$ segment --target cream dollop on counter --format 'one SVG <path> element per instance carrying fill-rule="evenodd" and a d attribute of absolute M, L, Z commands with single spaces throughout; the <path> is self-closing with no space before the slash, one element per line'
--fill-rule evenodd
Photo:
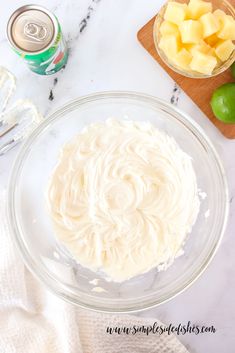
<path fill-rule="evenodd" d="M 65 245 L 80 264 L 94 271 L 100 270 L 111 280 L 121 282 L 148 271 L 154 267 L 165 269 L 180 255 L 187 235 L 191 230 L 199 212 L 199 203 L 197 183 L 195 174 L 190 156 L 181 150 L 173 138 L 158 130 L 150 123 L 108 119 L 106 122 L 92 124 L 87 127 L 61 150 L 59 161 L 50 180 L 47 196 L 50 213 L 58 239 Z"/>

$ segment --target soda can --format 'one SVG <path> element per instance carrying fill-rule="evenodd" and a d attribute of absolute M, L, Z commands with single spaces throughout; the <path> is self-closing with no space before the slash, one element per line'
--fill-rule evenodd
<path fill-rule="evenodd" d="M 16 10 L 11 16 L 7 25 L 7 33 L 8 39 L 13 49 L 26 63 L 30 70 L 41 75 L 50 75 L 55 73 L 66 66 L 68 55 L 68 50 L 62 34 L 61 27 L 57 18 L 49 11 L 41 6 L 33 5 L 26 5 Z"/>

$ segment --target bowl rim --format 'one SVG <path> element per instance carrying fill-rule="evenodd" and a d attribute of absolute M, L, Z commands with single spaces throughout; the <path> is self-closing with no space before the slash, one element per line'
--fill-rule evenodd
<path fill-rule="evenodd" d="M 224 168 L 220 158 L 216 150 L 211 141 L 200 126 L 186 113 L 169 103 L 163 100 L 148 94 L 131 91 L 105 91 L 94 93 L 77 98 L 66 103 L 54 111 L 48 116 L 35 128 L 24 142 L 19 151 L 13 165 L 8 185 L 7 200 L 7 219 L 12 240 L 20 252 L 24 262 L 28 269 L 53 293 L 62 298 L 66 301 L 81 307 L 100 312 L 121 313 L 139 312 L 159 305 L 167 302 L 186 290 L 202 275 L 214 257 L 220 245 L 226 229 L 229 211 L 229 197 L 227 180 Z M 29 250 L 23 240 L 23 237 L 17 224 L 15 206 L 14 202 L 17 185 L 17 178 L 24 164 L 24 158 L 29 152 L 35 138 L 41 133 L 53 122 L 59 120 L 62 114 L 87 103 L 109 99 L 122 99 L 140 100 L 145 103 L 156 104 L 157 107 L 172 113 L 177 113 L 180 121 L 193 133 L 197 133 L 203 140 L 212 153 L 218 168 L 223 186 L 223 193 L 225 204 L 223 221 L 220 226 L 220 233 L 213 247 L 207 255 L 204 261 L 192 277 L 187 279 L 187 284 L 167 295 L 162 300 L 152 299 L 141 304 L 139 303 L 127 306 L 123 304 L 112 307 L 105 306 L 107 300 L 100 306 L 94 303 L 93 304 L 84 301 L 69 291 L 67 286 L 60 282 L 46 271 L 43 266 L 40 266 L 32 257 Z M 98 302 L 101 299 L 97 296 Z M 129 299 L 130 303 L 133 300 Z"/>

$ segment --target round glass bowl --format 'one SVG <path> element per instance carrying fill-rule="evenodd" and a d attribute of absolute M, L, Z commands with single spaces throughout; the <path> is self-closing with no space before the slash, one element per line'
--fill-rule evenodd
<path fill-rule="evenodd" d="M 168 2 L 172 1 L 177 2 L 183 4 L 188 4 L 190 0 L 169 0 L 160 10 L 155 20 L 153 31 L 153 35 L 155 47 L 159 55 L 165 64 L 169 67 L 174 71 L 184 76 L 192 78 L 209 78 L 220 74 L 228 69 L 232 65 L 235 60 L 235 49 L 229 58 L 229 59 L 218 66 L 214 69 L 211 75 L 207 75 L 199 73 L 195 71 L 191 71 L 185 70 L 175 65 L 166 55 L 163 50 L 159 47 L 159 43 L 161 38 L 160 27 L 164 19 L 164 15 Z M 231 2 L 233 1 L 225 0 L 204 0 L 212 3 L 213 7 L 213 11 L 219 9 L 223 11 L 227 14 L 231 16 L 235 19 L 235 9 Z"/>
<path fill-rule="evenodd" d="M 123 92 L 112 92 L 95 94 L 77 99 L 62 107 L 40 124 L 24 143 L 17 157 L 11 176 L 8 195 L 8 214 L 9 224 L 13 238 L 21 252 L 28 268 L 53 292 L 69 302 L 95 310 L 113 312 L 126 312 L 142 310 L 162 303 L 177 295 L 191 285 L 205 269 L 215 253 L 219 245 L 224 232 L 228 213 L 228 194 L 225 174 L 217 153 L 202 129 L 187 115 L 171 105 L 153 97 L 142 94 Z M 149 121 L 157 127 L 176 139 L 181 148 L 192 157 L 194 167 L 197 175 L 198 185 L 201 191 L 201 203 L 200 212 L 196 223 L 186 242 L 184 249 L 184 255 L 176 259 L 172 266 L 165 271 L 159 272 L 155 269 L 122 283 L 107 282 L 99 273 L 95 273 L 79 265 L 55 238 L 50 218 L 45 207 L 45 194 L 49 178 L 57 161 L 59 152 L 63 144 L 68 141 L 82 130 L 84 126 L 91 123 L 105 120 L 111 117 L 140 121 Z M 103 288 L 102 292 L 93 291 L 96 286 Z M 92 280 L 98 279 L 98 284 L 93 285 Z"/>

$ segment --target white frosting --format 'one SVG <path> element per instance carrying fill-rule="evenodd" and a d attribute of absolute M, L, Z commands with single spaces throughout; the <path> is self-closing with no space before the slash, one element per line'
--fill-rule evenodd
<path fill-rule="evenodd" d="M 156 266 L 163 270 L 170 265 L 177 256 L 182 253 L 182 246 L 196 219 L 199 209 L 199 204 L 197 184 L 191 158 L 181 150 L 173 138 L 158 130 L 150 123 L 127 121 L 118 121 L 110 119 L 105 122 L 93 124 L 84 129 L 81 133 L 63 147 L 59 160 L 50 181 L 47 195 L 50 214 L 58 237 L 76 258 L 80 264 L 95 271 L 101 270 L 110 278 L 115 281 L 120 282 L 147 271 Z"/>
<path fill-rule="evenodd" d="M 104 288 L 100 287 L 94 287 L 94 289 L 93 287 L 91 291 L 99 293 L 106 292 L 107 292 Z"/>
<path fill-rule="evenodd" d="M 90 281 L 89 282 L 89 283 L 94 285 L 97 286 L 99 282 L 99 279 L 95 279 L 97 278 L 94 279 Z"/>
<path fill-rule="evenodd" d="M 0 137 L 7 136 L 9 138 L 0 144 L 0 155 L 4 154 L 17 144 L 19 142 L 28 136 L 38 125 L 42 121 L 42 117 L 32 102 L 28 100 L 24 100 L 20 99 L 15 103 L 8 109 L 7 109 L 10 98 L 11 99 L 14 92 L 16 88 L 16 81 L 14 75 L 5 68 L 0 66 L 0 125 L 1 129 L 0 133 Z"/>
<path fill-rule="evenodd" d="M 10 99 L 12 96 L 16 88 L 16 80 L 14 75 L 4 67 L 0 66 L 0 121 L 2 121 L 2 115 L 6 108 Z"/>

